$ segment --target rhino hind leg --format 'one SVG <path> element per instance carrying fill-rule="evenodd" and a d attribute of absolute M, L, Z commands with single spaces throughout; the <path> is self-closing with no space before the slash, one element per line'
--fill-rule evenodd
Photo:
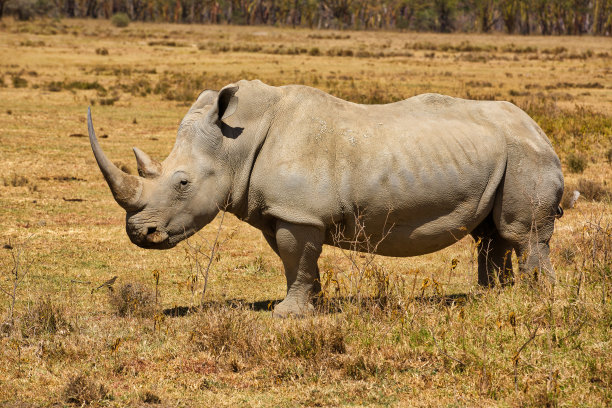
<path fill-rule="evenodd" d="M 512 251 L 513 247 L 511 243 L 505 239 L 501 237 L 490 215 L 471 233 L 477 244 L 478 258 L 478 281 L 479 285 L 487 287 L 494 287 L 498 282 L 503 286 L 513 283 Z"/>
<path fill-rule="evenodd" d="M 274 308 L 274 317 L 286 317 L 291 315 L 300 316 L 315 311 L 311 300 L 320 290 L 319 271 L 317 262 L 322 249 L 323 235 L 317 227 L 293 224 L 278 221 L 276 231 L 276 247 L 283 263 L 287 282 L 287 294 L 285 299 Z"/>
<path fill-rule="evenodd" d="M 496 203 L 493 212 L 493 218 L 500 235 L 510 243 L 516 252 L 519 265 L 519 279 L 537 279 L 539 275 L 547 277 L 552 284 L 555 280 L 555 274 L 550 258 L 550 251 L 549 242 L 554 230 L 554 223 L 557 216 L 557 211 L 562 191 L 557 186 L 553 185 L 548 188 L 540 188 L 539 192 L 534 185 L 534 189 L 540 195 L 536 198 L 523 198 L 522 202 L 518 200 L 519 196 L 515 195 L 506 201 L 509 204 Z"/>
<path fill-rule="evenodd" d="M 548 239 L 544 242 L 529 242 L 517 250 L 517 255 L 519 262 L 519 270 L 522 277 L 537 281 L 541 273 L 548 277 L 550 283 L 555 283 L 555 276 L 554 269 L 550 260 L 550 249 Z"/>

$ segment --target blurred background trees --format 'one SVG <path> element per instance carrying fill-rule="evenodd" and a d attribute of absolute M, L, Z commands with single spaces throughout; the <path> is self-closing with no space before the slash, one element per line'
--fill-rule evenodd
<path fill-rule="evenodd" d="M 552 35 L 559 34 L 578 35 L 585 34 L 612 35 L 612 0 L 365 0 L 0 0 L 0 14 L 11 14 L 23 21 L 37 16 L 110 18 L 117 13 L 125 13 L 131 21 L 151 21 L 185 23 L 296 26 L 339 29 L 396 29 L 420 31 L 453 32 L 497 32 Z"/>

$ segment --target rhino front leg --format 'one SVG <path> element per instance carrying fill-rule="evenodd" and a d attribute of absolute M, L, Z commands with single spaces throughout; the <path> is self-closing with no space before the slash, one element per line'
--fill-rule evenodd
<path fill-rule="evenodd" d="M 290 315 L 300 316 L 313 311 L 312 297 L 320 291 L 319 273 L 317 262 L 322 250 L 323 234 L 318 228 L 311 226 L 294 224 L 278 221 L 276 232 L 276 245 L 284 266 L 287 283 L 287 294 L 285 299 L 274 308 L 274 317 L 286 317 Z"/>

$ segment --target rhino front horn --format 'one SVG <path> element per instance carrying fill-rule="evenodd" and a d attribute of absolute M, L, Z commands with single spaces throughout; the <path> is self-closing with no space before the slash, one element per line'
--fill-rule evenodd
<path fill-rule="evenodd" d="M 128 174 L 122 171 L 109 160 L 102 150 L 96 137 L 91 116 L 91 109 L 88 107 L 88 113 L 87 120 L 90 143 L 95 157 L 99 167 L 117 203 L 127 211 L 136 211 L 141 207 L 138 203 L 143 187 L 143 180 L 138 177 Z"/>

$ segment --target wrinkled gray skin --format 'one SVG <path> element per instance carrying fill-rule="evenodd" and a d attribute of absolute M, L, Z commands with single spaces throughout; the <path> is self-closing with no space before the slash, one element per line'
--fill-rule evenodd
<path fill-rule="evenodd" d="M 349 242 L 359 216 L 371 243 L 380 242 L 375 253 L 403 257 L 435 252 L 470 234 L 479 242 L 478 275 L 480 285 L 492 286 L 499 275 L 502 284 L 512 280 L 511 249 L 516 251 L 521 272 L 530 273 L 537 269 L 555 279 L 549 256 L 549 244 L 563 189 L 563 178 L 558 158 L 545 134 L 528 115 L 511 103 L 465 100 L 429 93 L 387 105 L 360 105 L 340 100 L 321 91 L 303 86 L 271 87 L 259 81 L 241 81 L 217 91 L 203 91 L 180 124 L 174 149 L 161 164 L 134 148 L 140 177 L 128 175 L 115 168 L 100 149 L 89 117 L 90 140 L 99 165 L 118 203 L 126 209 L 126 230 L 132 242 L 144 248 L 168 249 L 210 223 L 222 207 L 262 231 L 267 242 L 282 259 L 287 280 L 287 296 L 274 310 L 275 316 L 300 315 L 312 310 L 312 296 L 320 290 L 317 262 L 323 244 L 344 246 L 333 235 L 339 230 Z"/>

